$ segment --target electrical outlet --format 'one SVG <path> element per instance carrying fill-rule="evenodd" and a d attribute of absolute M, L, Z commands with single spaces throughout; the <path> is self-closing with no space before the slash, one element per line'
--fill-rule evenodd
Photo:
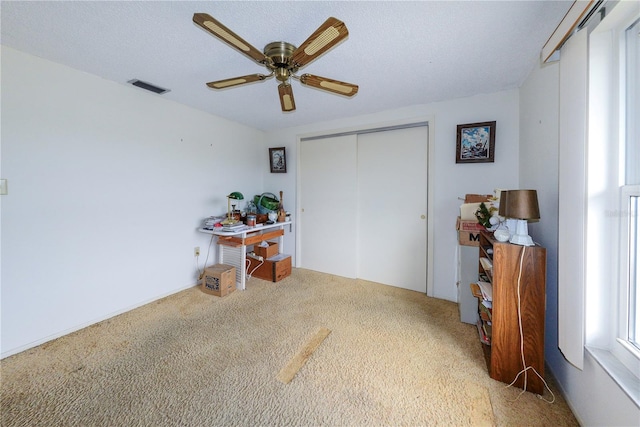
<path fill-rule="evenodd" d="M 196 257 L 200 256 L 200 247 L 195 247 L 194 250 L 194 254 Z"/>

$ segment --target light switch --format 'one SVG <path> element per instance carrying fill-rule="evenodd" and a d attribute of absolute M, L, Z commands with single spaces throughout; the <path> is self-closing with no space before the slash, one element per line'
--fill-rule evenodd
<path fill-rule="evenodd" d="M 7 195 L 8 193 L 8 188 L 7 179 L 0 179 L 0 195 Z"/>

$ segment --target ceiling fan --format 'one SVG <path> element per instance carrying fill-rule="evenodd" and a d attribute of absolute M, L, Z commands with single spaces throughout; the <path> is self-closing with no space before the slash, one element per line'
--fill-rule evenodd
<path fill-rule="evenodd" d="M 348 31 L 344 22 L 332 17 L 328 18 L 299 48 L 288 42 L 274 42 L 267 44 L 262 53 L 214 18 L 205 13 L 195 13 L 192 20 L 203 29 L 256 62 L 266 67 L 269 71 L 269 75 L 259 74 L 253 74 L 215 81 L 206 84 L 213 89 L 223 89 L 265 80 L 274 77 L 280 82 L 278 89 L 282 111 L 288 112 L 296 109 L 290 79 L 297 79 L 304 85 L 350 97 L 356 94 L 359 86 L 353 84 L 309 74 L 296 75 L 298 69 L 308 64 L 333 47 L 348 36 Z"/>

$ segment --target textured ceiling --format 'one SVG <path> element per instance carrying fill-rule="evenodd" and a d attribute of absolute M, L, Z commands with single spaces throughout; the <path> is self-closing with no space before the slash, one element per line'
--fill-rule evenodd
<path fill-rule="evenodd" d="M 541 48 L 571 5 L 572 1 L 396 1 L 374 2 L 340 1 L 254 2 L 242 1 L 174 2 L 56 1 L 3 1 L 1 5 L 1 44 L 123 84 L 135 78 L 172 90 L 162 97 L 262 130 L 271 130 L 513 88 L 520 86 L 538 59 Z M 299 71 L 357 84 L 361 87 L 354 98 L 346 98 L 301 85 L 296 81 L 292 82 L 297 110 L 289 113 L 281 112 L 275 79 L 220 91 L 208 89 L 205 82 L 255 73 L 265 73 L 266 69 L 248 59 L 199 28 L 191 21 L 194 12 L 207 12 L 261 51 L 269 41 L 286 41 L 298 46 L 331 15 L 344 21 L 349 29 L 349 38 Z"/>

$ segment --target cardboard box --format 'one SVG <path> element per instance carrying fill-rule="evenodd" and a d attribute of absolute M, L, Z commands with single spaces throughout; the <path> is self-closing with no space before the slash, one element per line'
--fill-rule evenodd
<path fill-rule="evenodd" d="M 477 219 L 469 220 L 463 220 L 458 216 L 456 224 L 456 229 L 462 231 L 471 231 L 475 232 L 485 230 L 485 227 L 479 223 Z"/>
<path fill-rule="evenodd" d="M 270 258 L 278 254 L 278 242 L 265 242 L 270 246 L 266 247 L 263 247 L 258 244 L 254 245 L 254 251 L 257 256 L 261 256 L 265 259 Z"/>
<path fill-rule="evenodd" d="M 477 221 L 475 214 L 480 207 L 480 203 L 465 203 L 460 206 L 460 218 L 464 221 Z"/>
<path fill-rule="evenodd" d="M 460 215 L 462 220 L 469 221 L 476 220 L 475 213 L 479 208 L 481 203 L 487 204 L 491 195 L 466 194 L 464 203 L 460 207 Z"/>
<path fill-rule="evenodd" d="M 479 233 L 475 233 L 466 231 L 458 231 L 458 240 L 460 245 L 465 246 L 470 246 L 479 247 L 479 237 L 480 239 Z"/>
<path fill-rule="evenodd" d="M 277 282 L 290 275 L 292 266 L 291 263 L 291 255 L 279 254 L 268 259 L 264 259 L 263 263 L 256 259 L 251 257 L 246 257 L 250 262 L 247 272 L 253 277 L 274 282 Z"/>
<path fill-rule="evenodd" d="M 225 296 L 236 290 L 236 270 L 234 266 L 222 264 L 217 264 L 212 266 L 207 267 L 202 278 L 201 288 L 203 292 L 221 297 Z"/>
<path fill-rule="evenodd" d="M 489 201 L 489 200 L 492 196 L 493 195 L 488 195 L 470 194 L 466 194 L 465 197 L 465 203 L 479 203 Z"/>
<path fill-rule="evenodd" d="M 460 245 L 467 246 L 479 246 L 479 231 L 485 230 L 485 227 L 478 223 L 477 219 L 471 220 L 469 221 L 463 220 L 458 216 L 456 224 L 456 228 L 458 231 L 458 240 Z"/>

